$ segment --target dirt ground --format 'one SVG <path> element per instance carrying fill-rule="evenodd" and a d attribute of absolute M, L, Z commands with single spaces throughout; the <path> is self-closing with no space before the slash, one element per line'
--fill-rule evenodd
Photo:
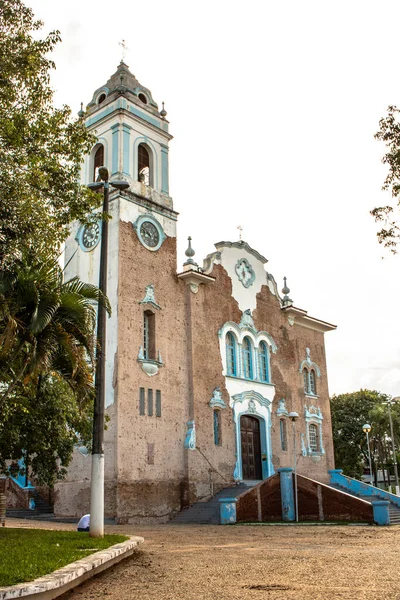
<path fill-rule="evenodd" d="M 303 600 L 341 599 L 352 600 L 400 600 L 399 552 L 400 548 L 400 526 L 385 527 L 349 526 L 235 526 L 177 525 L 142 526 L 106 526 L 107 533 L 124 533 L 143 536 L 146 541 L 135 555 L 63 596 L 61 600 L 87 600 L 105 597 L 109 600 L 226 600 L 244 599 Z M 58 529 L 71 529 L 73 525 L 55 524 L 10 520 L 6 526 L 40 527 Z"/>

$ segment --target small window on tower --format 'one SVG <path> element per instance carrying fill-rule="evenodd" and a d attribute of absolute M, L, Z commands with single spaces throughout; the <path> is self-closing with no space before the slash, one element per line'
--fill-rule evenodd
<path fill-rule="evenodd" d="M 103 93 L 99 96 L 98 100 L 98 104 L 100 104 L 106 99 L 106 95 L 107 94 Z"/>
<path fill-rule="evenodd" d="M 141 143 L 138 147 L 138 180 L 148 186 L 150 185 L 150 156 L 148 151 L 146 147 Z"/>
<path fill-rule="evenodd" d="M 93 179 L 94 183 L 98 178 L 98 173 L 99 167 L 103 166 L 104 164 L 104 146 L 100 145 L 96 151 L 94 158 Z"/>
<path fill-rule="evenodd" d="M 144 331 L 143 340 L 144 358 L 146 359 L 155 360 L 155 314 L 150 311 L 144 311 Z"/>
<path fill-rule="evenodd" d="M 145 104 L 147 104 L 147 100 L 146 96 L 142 93 L 139 93 L 138 98 Z"/>

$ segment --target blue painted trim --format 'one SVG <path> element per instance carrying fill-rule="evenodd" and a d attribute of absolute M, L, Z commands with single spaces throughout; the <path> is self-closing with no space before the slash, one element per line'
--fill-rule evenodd
<path fill-rule="evenodd" d="M 280 475 L 281 502 L 282 512 L 282 521 L 295 521 L 295 509 L 294 494 L 293 483 L 292 468 L 280 468 L 277 470 Z"/>
<path fill-rule="evenodd" d="M 130 105 L 129 110 L 134 115 L 139 117 L 149 123 L 160 129 L 162 129 L 161 124 L 160 122 L 137 109 L 134 106 Z"/>
<path fill-rule="evenodd" d="M 236 509 L 237 498 L 219 498 L 220 508 L 220 521 L 221 525 L 225 525 L 232 524 L 236 523 L 237 518 Z"/>
<path fill-rule="evenodd" d="M 164 193 L 169 194 L 169 181 L 168 158 L 168 147 L 164 145 L 161 145 L 161 165 L 162 173 L 161 192 Z"/>
<path fill-rule="evenodd" d="M 118 162 L 119 140 L 119 124 L 120 123 L 116 124 L 111 127 L 112 133 L 112 175 L 118 173 Z"/>
<path fill-rule="evenodd" d="M 123 171 L 126 175 L 131 176 L 130 169 L 130 138 L 132 127 L 124 123 L 122 124 L 123 136 Z"/>
<path fill-rule="evenodd" d="M 390 525 L 390 514 L 389 510 L 390 502 L 388 501 L 372 501 L 373 513 L 373 517 L 375 524 L 382 526 Z"/>
<path fill-rule="evenodd" d="M 400 508 L 400 497 L 396 496 L 396 495 L 370 485 L 358 480 L 343 475 L 341 469 L 328 470 L 331 479 L 329 483 L 337 485 L 345 491 L 353 493 L 361 498 L 365 496 L 373 496 L 377 498 L 377 500 L 385 500 L 390 502 L 399 508 Z"/>
<path fill-rule="evenodd" d="M 106 106 L 108 107 L 104 110 L 98 113 L 92 117 L 88 118 L 85 123 L 86 127 L 89 127 L 93 125 L 113 112 L 114 112 L 115 108 L 112 103 L 111 105 Z"/>

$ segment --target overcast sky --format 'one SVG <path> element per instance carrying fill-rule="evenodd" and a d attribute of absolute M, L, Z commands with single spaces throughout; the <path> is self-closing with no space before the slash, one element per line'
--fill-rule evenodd
<path fill-rule="evenodd" d="M 400 104 L 399 40 L 400 5 L 399 1 L 343 0 L 247 0 L 203 0 L 197 3 L 180 0 L 125 1 L 73 0 L 63 3 L 52 0 L 26 0 L 45 24 L 44 32 L 60 28 L 63 40 L 54 55 L 57 67 L 52 79 L 56 104 L 68 104 L 76 111 L 91 100 L 94 90 L 104 84 L 122 59 L 119 42 L 125 38 L 128 48 L 125 61 L 141 83 L 150 89 L 159 107 L 164 100 L 173 139 L 170 145 L 170 190 L 179 218 L 179 265 L 184 262 L 185 238 L 191 234 L 199 265 L 219 240 L 238 240 L 237 225 L 243 226 L 243 239 L 269 259 L 267 266 L 281 288 L 286 275 L 294 303 L 312 316 L 338 325 L 337 331 L 325 334 L 330 393 L 345 393 L 365 387 L 400 396 L 400 256 L 394 257 L 378 245 L 370 208 L 388 203 L 391 198 L 380 190 L 387 171 L 381 160 L 385 147 L 372 138 L 389 104 Z"/>

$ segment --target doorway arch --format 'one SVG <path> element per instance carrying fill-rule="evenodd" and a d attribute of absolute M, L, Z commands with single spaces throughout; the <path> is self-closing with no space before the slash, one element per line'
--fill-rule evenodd
<path fill-rule="evenodd" d="M 244 480 L 261 480 L 262 478 L 261 434 L 260 422 L 258 418 L 251 415 L 246 414 L 240 416 L 240 431 L 241 449 L 242 471 L 242 476 Z"/>

